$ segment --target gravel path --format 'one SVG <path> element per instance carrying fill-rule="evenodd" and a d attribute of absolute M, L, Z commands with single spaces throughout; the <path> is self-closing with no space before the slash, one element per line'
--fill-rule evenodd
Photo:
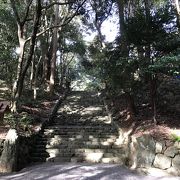
<path fill-rule="evenodd" d="M 180 177 L 156 177 L 159 175 L 153 176 L 141 176 L 134 172 L 124 167 L 118 165 L 110 164 L 86 164 L 68 163 L 64 164 L 60 163 L 45 163 L 26 168 L 17 173 L 7 174 L 3 176 L 0 176 L 0 180 L 180 180 Z"/>

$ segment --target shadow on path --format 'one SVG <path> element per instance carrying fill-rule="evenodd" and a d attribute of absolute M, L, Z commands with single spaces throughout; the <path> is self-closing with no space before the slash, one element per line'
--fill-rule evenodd
<path fill-rule="evenodd" d="M 1 180 L 32 180 L 36 179 L 41 180 L 180 180 L 180 178 L 178 177 L 161 177 L 145 176 L 141 176 L 134 172 L 124 167 L 118 165 L 106 164 L 83 164 L 77 163 L 79 164 L 69 163 L 64 164 L 56 163 L 43 163 L 45 164 L 41 164 L 26 168 L 19 172 L 18 173 L 8 174 L 0 177 Z"/>

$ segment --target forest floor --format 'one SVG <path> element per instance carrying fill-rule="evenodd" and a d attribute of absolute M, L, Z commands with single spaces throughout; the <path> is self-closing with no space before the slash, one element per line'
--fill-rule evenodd
<path fill-rule="evenodd" d="M 23 99 L 19 110 L 19 115 L 17 115 L 17 118 L 21 118 L 25 115 L 24 114 L 31 118 L 31 123 L 25 122 L 24 127 L 23 124 L 19 125 L 18 128 L 19 132 L 22 133 L 27 134 L 34 133 L 40 130 L 41 126 L 43 122 L 48 120 L 50 113 L 56 102 L 56 101 L 59 97 L 58 95 L 54 95 L 50 97 L 46 92 L 42 92 L 38 93 L 41 95 L 36 99 L 38 100 L 33 100 L 32 96 L 33 98 L 32 92 L 25 92 L 25 95 L 21 98 Z M 8 131 L 14 124 L 8 120 L 7 121 L 8 117 L 9 113 L 5 114 L 4 121 L 0 123 L 0 139 L 4 139 L 5 138 Z M 10 92 L 8 88 L 1 86 L 0 91 L 0 101 L 9 101 L 10 103 Z"/>
<path fill-rule="evenodd" d="M 166 140 L 167 142 L 171 142 L 175 140 L 180 142 L 180 117 L 179 115 L 175 113 L 163 112 L 162 113 L 160 109 L 158 109 L 156 119 L 156 124 L 154 123 L 153 118 L 151 107 L 149 105 L 145 106 L 142 105 L 138 106 L 137 110 L 137 114 L 132 118 L 134 119 L 128 119 L 126 107 L 127 107 L 126 100 L 122 98 L 123 99 L 118 99 L 119 103 L 115 103 L 116 107 L 115 109 L 119 109 L 116 113 L 112 113 L 113 118 L 114 118 L 116 123 L 126 131 L 130 131 L 130 135 L 139 136 L 143 135 L 144 134 L 151 134 L 155 139 L 160 140 Z"/>
<path fill-rule="evenodd" d="M 117 105 L 119 110 L 115 115 L 116 122 L 124 129 L 131 132 L 130 135 L 140 136 L 143 134 L 150 134 L 157 139 L 162 140 L 173 141 L 177 137 L 179 142 L 180 133 L 180 125 L 179 121 L 180 121 L 179 117 L 175 114 L 162 113 L 158 112 L 157 115 L 157 124 L 155 125 L 152 119 L 151 108 L 148 106 L 142 106 L 138 108 L 138 113 L 136 117 L 131 121 L 127 121 L 126 108 L 126 101 L 119 99 L 120 105 Z M 25 112 L 33 119 L 33 123 L 27 127 L 20 127 L 19 130 L 26 133 L 32 133 L 38 131 L 41 127 L 42 122 L 47 120 L 53 106 L 58 98 L 58 95 L 54 95 L 53 97 L 49 97 L 46 93 L 42 93 L 38 99 L 34 101 L 26 97 L 30 97 L 30 92 L 27 92 L 23 98 L 25 101 L 21 105 L 20 114 Z M 0 91 L 0 101 L 9 100 L 9 91 L 7 87 L 1 86 Z M 0 139 L 4 139 L 6 135 L 10 126 L 6 123 L 1 123 L 0 128 Z"/>

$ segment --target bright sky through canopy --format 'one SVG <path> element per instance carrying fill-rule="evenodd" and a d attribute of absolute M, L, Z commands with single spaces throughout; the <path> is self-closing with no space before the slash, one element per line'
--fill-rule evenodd
<path fill-rule="evenodd" d="M 103 35 L 105 35 L 106 39 L 106 41 L 110 42 L 114 41 L 117 35 L 119 30 L 118 27 L 118 21 L 115 14 L 113 14 L 113 15 L 105 20 L 102 25 L 101 30 Z M 85 34 L 84 37 L 86 41 L 92 41 L 94 37 L 97 34 L 95 33 L 90 34 L 92 35 Z"/>

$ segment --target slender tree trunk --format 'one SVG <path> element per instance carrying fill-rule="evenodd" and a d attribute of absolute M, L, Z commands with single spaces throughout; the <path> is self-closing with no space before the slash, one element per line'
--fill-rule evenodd
<path fill-rule="evenodd" d="M 18 32 L 19 46 L 19 56 L 18 60 L 17 73 L 16 79 L 14 83 L 13 90 L 13 99 L 15 99 L 15 96 L 17 92 L 17 88 L 19 83 L 19 79 L 21 75 L 22 71 L 23 64 L 24 60 L 24 55 L 25 43 L 25 39 L 23 38 L 24 34 L 24 26 L 22 26 L 19 24 L 17 24 L 18 28 Z"/>
<path fill-rule="evenodd" d="M 121 39 L 121 51 L 122 57 L 126 57 L 125 58 L 129 57 L 128 45 L 127 42 L 126 31 L 124 19 L 125 19 L 124 14 L 124 2 L 125 4 L 124 0 L 118 0 L 115 2 L 117 2 L 119 14 L 119 23 L 120 27 L 119 27 Z M 135 108 L 134 99 L 130 92 L 126 92 L 125 95 L 125 96 L 127 100 L 128 105 L 127 109 L 128 111 L 128 115 L 130 119 L 133 119 L 133 117 L 135 113 Z"/>
<path fill-rule="evenodd" d="M 58 28 L 54 28 L 53 35 L 53 49 L 52 53 L 53 51 L 51 62 L 51 69 L 50 82 L 49 86 L 50 94 L 52 95 L 54 91 L 55 81 L 56 64 L 56 60 L 57 44 L 57 40 Z M 55 8 L 55 21 L 54 25 L 56 26 L 58 25 L 59 9 L 59 5 L 56 5 Z"/>
<path fill-rule="evenodd" d="M 156 115 L 156 81 L 155 77 L 152 73 L 148 73 L 148 78 L 150 85 L 150 102 L 152 110 L 153 116 L 153 120 L 155 124 L 157 124 Z M 150 19 L 151 15 L 150 12 L 151 0 L 145 0 L 144 3 L 145 3 L 146 19 L 146 32 L 148 33 L 151 28 L 150 25 L 151 21 Z M 149 43 L 146 47 L 146 60 L 149 62 L 146 64 L 151 65 L 153 64 L 153 59 L 151 59 L 151 46 L 150 41 Z"/>
<path fill-rule="evenodd" d="M 37 64 L 34 78 L 34 100 L 38 99 L 37 98 L 37 85 L 38 73 L 42 60 L 42 55 L 39 59 L 39 60 Z"/>
<path fill-rule="evenodd" d="M 125 95 L 125 97 L 127 101 L 127 116 L 128 120 L 133 120 L 134 118 L 135 113 L 136 115 L 136 110 L 133 96 L 128 92 L 126 92 Z"/>
<path fill-rule="evenodd" d="M 66 71 L 66 66 L 63 64 L 62 63 L 61 72 L 60 84 L 60 88 L 61 90 L 65 87 L 65 83 Z"/>
<path fill-rule="evenodd" d="M 47 84 L 48 85 L 47 90 L 49 90 L 49 85 L 50 87 L 49 83 L 50 85 L 49 80 L 50 82 L 51 67 L 52 52 L 53 50 L 53 38 L 49 43 L 46 54 L 45 59 L 45 65 L 44 63 L 45 73 L 44 71 L 45 75 L 45 81 Z"/>
<path fill-rule="evenodd" d="M 27 70 L 29 67 L 31 63 L 34 52 L 34 50 L 36 39 L 36 35 L 38 31 L 39 27 L 39 23 L 41 15 L 41 0 L 36 0 L 37 4 L 37 6 L 35 18 L 34 23 L 33 30 L 30 42 L 30 46 L 28 56 L 27 61 L 26 61 L 23 69 L 21 68 L 22 69 L 22 73 L 18 76 L 17 83 L 17 90 L 15 92 L 14 100 L 12 106 L 12 111 L 16 112 L 17 111 L 16 107 L 17 109 L 17 103 L 21 95 L 23 88 L 25 75 L 26 75 Z M 24 55 L 24 50 L 23 53 Z"/>
<path fill-rule="evenodd" d="M 97 15 L 96 13 L 96 19 L 94 23 L 95 26 L 98 33 L 99 40 L 101 47 L 101 48 L 105 48 L 105 46 L 104 39 L 102 34 L 101 29 L 102 22 L 99 22 Z"/>
<path fill-rule="evenodd" d="M 35 61 L 35 55 L 34 57 L 31 64 L 30 78 L 30 89 L 32 90 L 33 83 L 34 75 Z"/>
<path fill-rule="evenodd" d="M 24 33 L 24 26 L 21 26 L 22 25 L 18 24 L 18 31 L 19 47 L 19 56 L 18 60 L 17 73 L 16 79 L 13 86 L 13 93 L 12 108 L 11 108 L 13 112 L 16 112 L 17 106 L 16 108 L 17 104 L 17 101 L 19 97 L 18 92 L 17 94 L 18 90 L 18 89 L 20 78 L 22 74 L 22 69 L 24 61 L 24 55 L 25 45 L 26 43 L 24 37 L 23 39 Z"/>
<path fill-rule="evenodd" d="M 119 23 L 120 27 L 121 43 L 121 50 L 122 56 L 127 57 L 128 57 L 128 50 L 127 43 L 126 32 L 124 18 L 124 0 L 117 0 L 119 15 Z"/>
<path fill-rule="evenodd" d="M 151 104 L 153 115 L 153 120 L 156 125 L 157 123 L 157 119 L 156 115 L 157 117 L 156 102 L 156 77 L 153 75 L 151 75 L 150 84 L 150 92 L 151 100 Z"/>
<path fill-rule="evenodd" d="M 29 67 L 31 63 L 33 57 L 35 44 L 36 42 L 36 37 L 39 27 L 38 28 L 39 24 L 39 23 L 41 15 L 41 0 L 37 0 L 37 9 L 35 18 L 33 31 L 30 43 L 29 53 L 27 54 L 29 54 L 26 62 L 23 69 L 20 83 L 18 93 L 21 95 L 23 87 L 24 80 L 27 70 Z"/>

